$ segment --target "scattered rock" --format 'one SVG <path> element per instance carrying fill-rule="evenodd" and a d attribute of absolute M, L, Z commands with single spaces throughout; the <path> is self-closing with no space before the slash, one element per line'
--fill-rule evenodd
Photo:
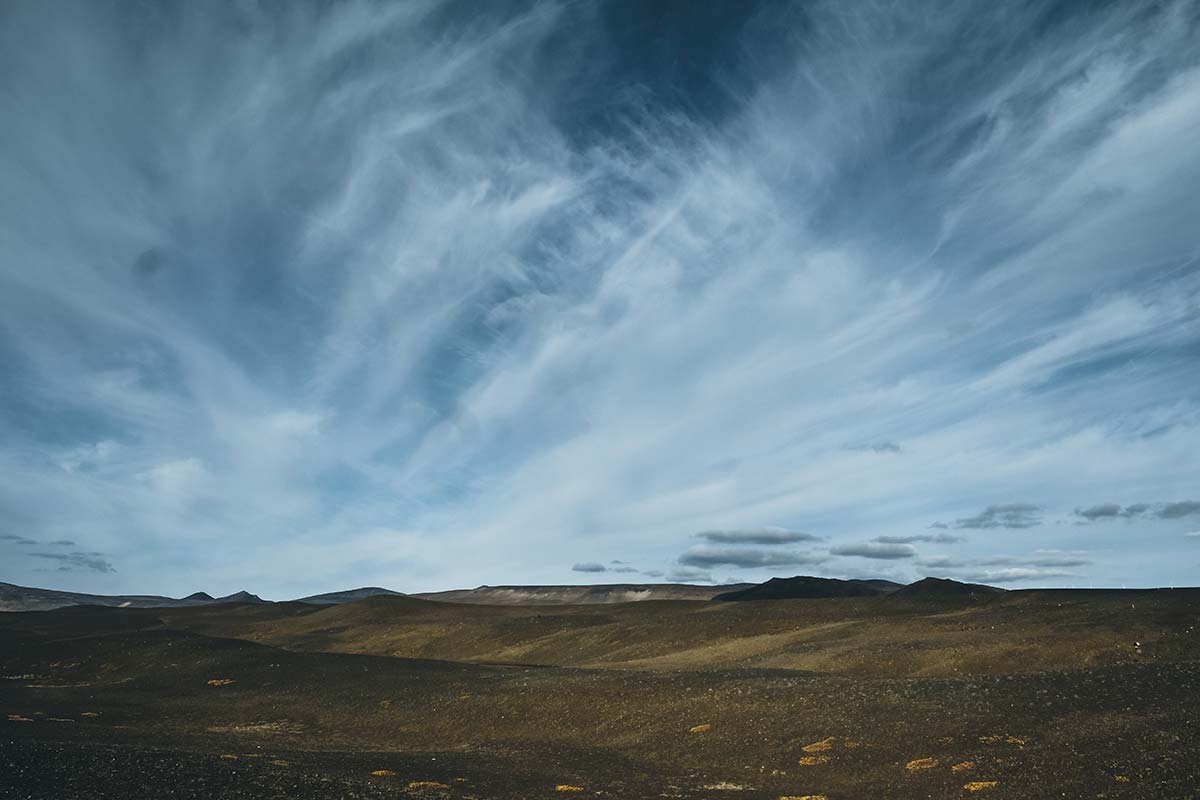
<path fill-rule="evenodd" d="M 999 785 L 999 781 L 975 781 L 964 784 L 963 788 L 967 791 L 971 792 L 975 792 L 992 789 Z"/>

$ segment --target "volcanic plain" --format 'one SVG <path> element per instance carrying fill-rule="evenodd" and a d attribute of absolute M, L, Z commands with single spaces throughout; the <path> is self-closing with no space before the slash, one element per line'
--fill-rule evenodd
<path fill-rule="evenodd" d="M 1155 798 L 1200 798 L 1200 589 L 998 591 L 936 583 L 852 596 L 753 599 L 667 600 L 577 605 L 486 605 L 381 594 L 347 602 L 220 603 L 160 608 L 80 606 L 0 613 L 0 798 L 445 798 L 449 799 L 638 798 Z"/>

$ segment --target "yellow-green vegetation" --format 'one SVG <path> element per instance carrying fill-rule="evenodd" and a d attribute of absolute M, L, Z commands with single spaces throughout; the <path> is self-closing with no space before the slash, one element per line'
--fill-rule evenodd
<path fill-rule="evenodd" d="M 407 784 L 407 789 L 411 791 L 418 791 L 433 790 L 440 791 L 447 790 L 451 787 L 449 785 L 441 782 L 430 780 L 421 780 L 419 781 L 412 781 Z"/>

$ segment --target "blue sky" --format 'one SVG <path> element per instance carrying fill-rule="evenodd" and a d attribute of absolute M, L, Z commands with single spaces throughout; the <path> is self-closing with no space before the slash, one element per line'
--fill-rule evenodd
<path fill-rule="evenodd" d="M 1197 584 L 1200 560 L 1200 3 L 471 3 L 5 3 L 0 22 L 0 581 L 104 592 L 254 591 L 277 598 L 368 584 L 412 591 L 501 583 L 750 580 L 797 573 L 910 580 L 928 573 L 1013 586 Z"/>

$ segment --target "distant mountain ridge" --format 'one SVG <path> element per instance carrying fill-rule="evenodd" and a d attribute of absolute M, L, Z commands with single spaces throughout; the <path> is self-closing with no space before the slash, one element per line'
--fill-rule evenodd
<path fill-rule="evenodd" d="M 666 583 L 662 584 L 539 585 L 483 586 L 469 589 L 413 594 L 415 598 L 444 602 L 491 605 L 564 605 L 621 603 L 654 600 L 709 600 L 719 594 L 751 587 L 754 584 L 736 584 L 717 586 Z"/>
<path fill-rule="evenodd" d="M 797 576 L 789 578 L 772 578 L 765 582 L 742 590 L 718 594 L 713 599 L 725 601 L 768 600 L 775 599 L 808 599 L 842 597 L 860 597 L 881 595 L 900 589 L 902 584 L 879 580 L 849 580 L 808 576 Z"/>
<path fill-rule="evenodd" d="M 1006 590 L 988 585 L 971 583 L 965 583 L 949 579 L 927 577 L 903 587 L 895 592 L 896 596 L 919 598 L 940 598 L 958 596 L 990 595 L 1005 592 Z"/>
<path fill-rule="evenodd" d="M 390 596 L 405 597 L 405 593 L 378 587 L 363 587 L 356 589 L 339 591 L 319 594 L 297 599 L 295 602 L 317 605 L 330 605 L 351 602 L 377 596 Z"/>
<path fill-rule="evenodd" d="M 266 602 L 256 595 L 242 591 L 222 597 L 215 598 L 204 592 L 197 592 L 180 599 L 153 595 L 97 595 L 27 587 L 0 582 L 0 611 L 30 611 L 49 610 L 69 606 L 87 605 L 109 607 L 158 608 L 184 607 L 233 603 L 250 604 L 260 604 Z"/>
<path fill-rule="evenodd" d="M 714 600 L 733 601 L 834 598 L 839 597 L 864 597 L 884 595 L 905 598 L 942 598 L 980 596 L 1006 592 L 1004 589 L 980 584 L 964 583 L 949 579 L 928 577 L 906 585 L 879 579 L 868 580 L 823 578 L 812 576 L 796 576 L 791 578 L 773 578 L 763 583 L 747 589 L 717 595 Z"/>
<path fill-rule="evenodd" d="M 702 585 L 670 584 L 531 585 L 481 586 L 471 589 L 409 594 L 379 587 L 367 587 L 312 595 L 291 601 L 311 605 L 339 605 L 378 597 L 411 598 L 436 602 L 502 606 L 587 605 L 669 600 L 698 601 L 737 601 L 887 596 L 906 598 L 938 598 L 983 596 L 1005 591 L 994 587 L 937 578 L 926 578 L 908 585 L 880 579 L 840 579 L 809 576 L 796 576 L 788 578 L 772 578 L 761 584 Z M 27 587 L 0 582 L 0 611 L 36 611 L 83 605 L 108 607 L 173 608 L 226 604 L 260 604 L 269 602 L 245 590 L 218 598 L 201 591 L 179 598 L 150 595 L 97 595 Z"/>

